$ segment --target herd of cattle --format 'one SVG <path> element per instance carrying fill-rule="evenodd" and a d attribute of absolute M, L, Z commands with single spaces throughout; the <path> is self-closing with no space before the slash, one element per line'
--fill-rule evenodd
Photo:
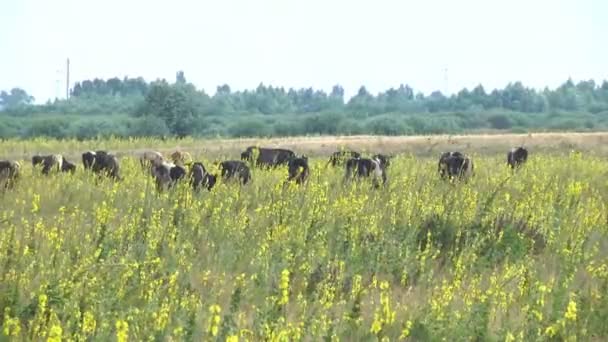
<path fill-rule="evenodd" d="M 248 184 L 252 179 L 249 165 L 264 168 L 273 168 L 287 165 L 289 178 L 285 181 L 303 185 L 309 178 L 310 170 L 307 156 L 297 156 L 292 150 L 249 146 L 241 155 L 241 160 L 230 160 L 217 163 L 223 181 L 236 180 L 242 184 Z M 210 173 L 201 162 L 193 162 L 189 153 L 177 151 L 166 158 L 159 152 L 147 151 L 140 155 L 141 167 L 154 179 L 159 192 L 172 187 L 187 178 L 191 187 L 196 190 L 203 188 L 211 190 L 216 183 L 218 175 Z M 384 185 L 387 181 L 387 170 L 390 164 L 390 157 L 382 154 L 377 154 L 369 158 L 362 157 L 360 153 L 353 151 L 337 151 L 332 154 L 327 165 L 345 167 L 344 181 L 348 182 L 354 178 L 371 178 L 374 187 L 380 187 L 380 179 Z M 474 168 L 472 158 L 460 152 L 445 152 L 439 157 L 438 172 L 442 179 L 466 179 L 473 175 Z M 116 156 L 105 151 L 89 151 L 82 154 L 82 162 L 84 169 L 101 176 L 106 176 L 116 180 L 121 180 L 119 160 Z M 57 155 L 37 156 L 32 157 L 32 165 L 45 175 L 54 172 L 65 172 L 74 173 L 77 166 L 61 155 Z M 19 177 L 21 166 L 18 161 L 0 160 L 0 185 L 5 189 L 12 188 Z M 507 163 L 513 169 L 528 161 L 528 151 L 521 146 L 510 150 L 507 156 Z"/>

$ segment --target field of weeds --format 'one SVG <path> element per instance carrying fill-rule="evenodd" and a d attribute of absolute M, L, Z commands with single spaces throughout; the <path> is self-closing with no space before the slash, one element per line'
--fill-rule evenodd
<path fill-rule="evenodd" d="M 151 178 L 131 155 L 121 156 L 122 181 L 100 180 L 79 168 L 74 175 L 60 173 L 44 177 L 25 160 L 18 184 L 0 196 L 0 340 L 156 340 L 229 341 L 412 340 L 483 341 L 608 340 L 608 224 L 606 206 L 608 195 L 608 161 L 585 153 L 544 154 L 532 152 L 528 163 L 515 173 L 506 167 L 505 154 L 475 155 L 475 175 L 469 182 L 452 184 L 438 179 L 436 158 L 421 158 L 406 154 L 396 156 L 388 169 L 389 181 L 386 187 L 375 191 L 367 181 L 343 185 L 343 169 L 328 167 L 325 157 L 311 157 L 311 178 L 306 186 L 284 186 L 286 167 L 270 171 L 253 169 L 253 182 L 245 186 L 220 183 L 211 191 L 193 192 L 186 183 L 159 195 Z M 64 148 L 40 141 L 24 143 L 0 142 L 0 155 L 25 155 L 52 148 L 53 152 L 85 152 L 76 141 Z M 194 153 L 195 159 L 211 165 L 212 157 Z M 119 143 L 111 142 L 109 150 L 122 148 Z M 125 142 L 125 150 L 139 145 Z"/>

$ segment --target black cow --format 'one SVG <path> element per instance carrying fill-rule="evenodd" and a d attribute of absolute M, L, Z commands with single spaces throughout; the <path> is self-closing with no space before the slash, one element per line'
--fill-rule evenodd
<path fill-rule="evenodd" d="M 152 167 L 152 174 L 155 178 L 158 190 L 161 191 L 164 189 L 168 189 L 174 186 L 178 182 L 184 178 L 186 174 L 186 171 L 184 167 L 168 162 L 163 162 Z"/>
<path fill-rule="evenodd" d="M 446 152 L 441 155 L 438 165 L 438 171 L 441 177 L 445 179 L 450 177 L 450 179 L 455 177 L 460 178 L 469 178 L 473 174 L 474 168 L 472 160 L 467 156 L 459 152 Z"/>
<path fill-rule="evenodd" d="M 64 170 L 62 165 L 65 158 L 62 155 L 57 154 L 53 155 L 42 156 L 38 155 L 32 157 L 32 163 L 34 167 L 41 165 L 43 174 L 48 175 L 51 171 L 55 170 L 55 171 L 59 172 Z"/>
<path fill-rule="evenodd" d="M 514 169 L 526 163 L 528 156 L 528 150 L 523 147 L 518 147 L 516 148 L 512 148 L 508 153 L 507 158 L 507 162 L 509 166 L 513 169 Z"/>
<path fill-rule="evenodd" d="M 250 146 L 241 154 L 241 160 L 253 162 L 254 157 L 257 152 L 257 157 L 255 161 L 255 165 L 261 166 L 274 167 L 286 164 L 292 159 L 295 158 L 295 154 L 293 151 L 285 149 L 267 148 L 262 148 Z"/>
<path fill-rule="evenodd" d="M 336 166 L 343 165 L 346 160 L 356 158 L 360 158 L 361 156 L 362 155 L 358 152 L 352 151 L 335 151 L 330 157 L 328 164 L 332 164 L 330 165 L 334 167 Z"/>
<path fill-rule="evenodd" d="M 378 178 L 382 179 L 383 184 L 386 184 L 387 178 L 386 166 L 383 161 L 377 158 L 351 158 L 346 163 L 346 173 L 344 178 L 345 182 L 351 180 L 355 175 L 357 178 L 372 177 L 372 182 L 375 187 L 380 187 Z"/>
<path fill-rule="evenodd" d="M 0 183 L 3 189 L 8 189 L 12 188 L 19 177 L 20 173 L 21 166 L 19 162 L 6 160 L 0 160 Z"/>
<path fill-rule="evenodd" d="M 232 160 L 230 161 L 225 161 L 220 163 L 219 166 L 221 170 L 221 175 L 223 179 L 227 180 L 237 178 L 243 183 L 241 184 L 246 184 L 251 181 L 251 173 L 249 167 L 242 161 L 236 161 Z"/>
<path fill-rule="evenodd" d="M 96 152 L 92 151 L 88 151 L 82 154 L 82 162 L 85 170 L 91 169 L 93 165 L 95 160 Z"/>
<path fill-rule="evenodd" d="M 44 157 L 39 155 L 36 155 L 32 157 L 32 163 L 33 167 L 37 167 L 38 165 L 42 165 L 43 161 L 44 161 Z"/>
<path fill-rule="evenodd" d="M 93 161 L 90 165 L 91 170 L 95 173 L 100 175 L 105 174 L 111 178 L 117 180 L 121 180 L 120 171 L 120 166 L 117 157 L 104 151 L 95 151 Z"/>
<path fill-rule="evenodd" d="M 76 169 L 76 165 L 67 160 L 64 156 L 63 158 L 61 167 L 61 171 L 64 172 L 69 172 L 73 174 L 74 173 Z"/>
<path fill-rule="evenodd" d="M 210 190 L 214 187 L 217 179 L 216 175 L 210 174 L 205 168 L 203 164 L 199 162 L 192 163 L 192 166 L 190 172 L 190 185 L 196 190 L 200 189 L 200 187 L 204 187 Z"/>
<path fill-rule="evenodd" d="M 308 179 L 310 172 L 308 163 L 308 159 L 305 155 L 301 157 L 291 159 L 288 163 L 288 171 L 289 175 L 287 181 L 294 181 L 295 179 L 296 184 L 301 184 L 305 183 Z"/>

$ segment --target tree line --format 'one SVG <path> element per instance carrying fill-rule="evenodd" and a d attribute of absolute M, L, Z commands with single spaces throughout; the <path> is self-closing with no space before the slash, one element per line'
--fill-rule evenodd
<path fill-rule="evenodd" d="M 557 88 L 538 90 L 525 86 L 520 82 L 510 83 L 503 88 L 487 91 L 482 85 L 447 96 L 439 91 L 426 95 L 405 84 L 373 95 L 363 85 L 351 99 L 345 99 L 343 86 L 336 85 L 328 92 L 311 88 L 288 89 L 260 84 L 256 89 L 233 91 L 229 85 L 218 86 L 214 95 L 209 95 L 189 82 L 180 70 L 172 83 L 162 79 L 147 83 L 143 78 L 118 78 L 85 80 L 74 84 L 70 99 L 50 101 L 41 105 L 33 104 L 33 98 L 23 90 L 16 88 L 0 94 L 0 137 L 48 135 L 58 137 L 73 137 L 86 138 L 109 135 L 128 136 L 272 136 L 314 134 L 409 134 L 454 133 L 492 129 L 518 131 L 537 130 L 595 130 L 608 128 L 608 80 L 598 84 L 592 80 L 573 82 L 570 78 Z"/>

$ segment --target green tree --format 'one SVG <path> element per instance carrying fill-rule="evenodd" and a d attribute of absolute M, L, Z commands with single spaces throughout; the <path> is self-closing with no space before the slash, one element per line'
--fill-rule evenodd
<path fill-rule="evenodd" d="M 200 126 L 199 121 L 202 110 L 200 97 L 204 97 L 204 94 L 198 93 L 192 84 L 179 84 L 169 85 L 165 80 L 152 83 L 143 105 L 138 114 L 144 116 L 152 116 L 162 118 L 169 129 L 173 134 L 181 137 L 194 134 Z"/>
<path fill-rule="evenodd" d="M 9 109 L 24 105 L 29 105 L 35 100 L 33 96 L 29 95 L 26 91 L 20 88 L 13 88 L 8 92 L 4 91 L 0 92 L 0 109 Z"/>

